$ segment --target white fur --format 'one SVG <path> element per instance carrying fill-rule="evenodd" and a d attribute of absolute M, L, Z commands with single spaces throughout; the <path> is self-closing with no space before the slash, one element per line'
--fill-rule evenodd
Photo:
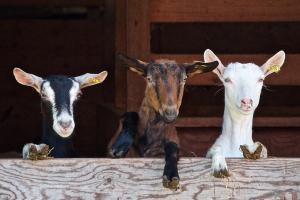
<path fill-rule="evenodd" d="M 215 72 L 223 83 L 225 90 L 225 108 L 223 118 L 222 132 L 208 152 L 207 157 L 212 157 L 212 168 L 213 172 L 218 172 L 223 169 L 227 169 L 227 165 L 224 157 L 229 157 L 242 158 L 243 155 L 240 149 L 240 145 L 247 145 L 250 152 L 253 153 L 258 147 L 259 143 L 254 143 L 252 137 L 252 125 L 254 112 L 259 103 L 261 91 L 263 84 L 263 79 L 270 73 L 266 71 L 265 66 L 260 67 L 252 63 L 231 63 L 225 68 L 217 56 L 210 50 L 206 50 L 204 54 L 205 62 L 208 62 L 218 60 L 219 64 L 218 68 Z M 267 63 L 276 64 L 280 62 L 280 68 L 284 60 L 284 52 L 281 51 L 267 61 Z M 245 109 L 245 108 L 241 102 L 244 99 L 250 99 L 254 102 Z M 264 148 L 262 157 L 267 157 L 266 149 Z M 277 56 L 275 60 L 275 56 Z"/>

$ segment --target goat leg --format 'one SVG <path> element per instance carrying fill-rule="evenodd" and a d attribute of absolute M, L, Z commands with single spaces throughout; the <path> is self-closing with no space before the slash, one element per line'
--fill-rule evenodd
<path fill-rule="evenodd" d="M 179 187 L 179 178 L 177 165 L 179 157 L 178 155 L 179 153 L 179 148 L 177 144 L 173 142 L 166 142 L 165 145 L 164 149 L 165 151 L 165 165 L 163 175 L 163 183 L 164 187 L 177 190 L 176 189 Z"/>
<path fill-rule="evenodd" d="M 227 164 L 224 156 L 222 152 L 222 147 L 218 145 L 216 145 L 212 147 L 211 148 L 208 152 L 206 156 L 206 157 L 211 158 L 212 158 L 212 173 L 214 177 L 219 178 L 224 178 L 229 177 L 229 174 Z"/>
<path fill-rule="evenodd" d="M 109 149 L 109 153 L 111 157 L 125 157 L 129 150 L 132 146 L 134 142 L 137 131 L 138 118 L 138 114 L 134 112 L 126 112 L 122 117 L 120 121 L 120 126 L 117 133 L 118 134 L 115 140 L 111 145 Z"/>

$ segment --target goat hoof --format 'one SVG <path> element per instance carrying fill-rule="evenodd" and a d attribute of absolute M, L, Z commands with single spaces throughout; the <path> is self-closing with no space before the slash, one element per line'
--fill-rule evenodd
<path fill-rule="evenodd" d="M 52 150 L 53 149 L 49 149 L 49 146 L 45 144 L 36 145 L 32 143 L 31 143 L 24 145 L 22 155 L 23 153 L 23 159 L 28 160 L 42 160 L 52 158 L 48 156 Z"/>
<path fill-rule="evenodd" d="M 109 152 L 110 156 L 113 158 L 118 158 L 125 157 L 125 152 L 123 151 L 116 151 L 118 150 L 111 149 Z"/>
<path fill-rule="evenodd" d="M 177 190 L 179 187 L 179 179 L 178 177 L 174 177 L 170 180 L 168 179 L 166 175 L 164 175 L 163 178 L 163 185 L 166 189 L 167 188 L 174 190 Z"/>
<path fill-rule="evenodd" d="M 246 145 L 240 145 L 240 150 L 242 151 L 243 155 L 244 158 L 246 159 L 257 160 L 255 159 L 266 158 L 267 156 L 267 150 L 260 142 L 256 142 L 254 147 L 257 149 L 251 148 L 250 148 Z"/>
<path fill-rule="evenodd" d="M 213 176 L 217 178 L 226 178 L 230 176 L 228 170 L 226 169 L 222 169 L 218 171 L 214 171 L 213 174 Z"/>

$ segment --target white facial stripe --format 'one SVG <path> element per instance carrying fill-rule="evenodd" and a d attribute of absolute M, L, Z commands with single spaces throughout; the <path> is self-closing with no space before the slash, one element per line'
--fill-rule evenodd
<path fill-rule="evenodd" d="M 52 109 L 53 128 L 58 135 L 65 138 L 70 136 L 72 133 L 75 127 L 75 125 L 73 117 L 73 104 L 76 99 L 78 90 L 79 90 L 79 84 L 73 81 L 75 83 L 70 90 L 70 114 L 67 109 L 63 109 L 58 115 L 58 112 L 55 100 L 55 93 L 53 89 L 51 87 L 49 82 L 45 82 L 43 86 L 43 91 L 47 96 L 48 101 L 50 101 Z M 65 128 L 61 126 L 61 122 L 65 123 L 67 122 L 71 122 L 68 128 Z"/>
<path fill-rule="evenodd" d="M 45 93 L 52 106 L 52 108 L 55 107 L 53 108 L 57 107 L 55 105 L 55 94 L 53 90 L 50 85 L 50 82 L 46 81 L 43 85 L 43 89 L 42 87 L 43 93 Z"/>
<path fill-rule="evenodd" d="M 70 90 L 69 92 L 70 98 L 70 102 L 71 112 L 73 115 L 73 104 L 74 102 L 77 98 L 77 96 L 80 91 L 80 86 L 78 82 L 72 80 L 73 84 L 73 85 Z"/>

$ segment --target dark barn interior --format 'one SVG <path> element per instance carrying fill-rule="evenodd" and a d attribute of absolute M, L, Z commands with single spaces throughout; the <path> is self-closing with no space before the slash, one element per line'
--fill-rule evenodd
<path fill-rule="evenodd" d="M 219 55 L 225 65 L 230 61 L 253 62 L 261 64 L 278 51 L 282 49 L 287 53 L 287 58 L 281 72 L 269 78 L 262 93 L 260 104 L 255 114 L 254 139 L 266 145 L 271 156 L 300 157 L 300 76 L 298 63 L 300 63 L 300 38 L 297 34 L 300 30 L 300 3 L 296 0 L 285 0 L 277 2 L 255 0 L 250 2 L 245 0 L 237 1 L 217 1 L 213 3 L 205 0 L 178 1 L 156 0 L 143 1 L 137 0 L 71 0 L 56 0 L 52 1 L 36 0 L 8 0 L 0 2 L 0 78 L 1 97 L 0 110 L 0 153 L 16 151 L 20 152 L 25 143 L 39 141 L 42 130 L 39 95 L 31 88 L 19 85 L 15 80 L 12 73 L 13 67 L 20 67 L 25 70 L 43 77 L 49 74 L 63 74 L 74 76 L 89 72 L 94 73 L 106 70 L 110 73 L 103 84 L 86 89 L 77 109 L 75 145 L 82 157 L 105 157 L 107 144 L 117 128 L 119 115 L 126 111 L 137 111 L 143 96 L 144 84 L 142 79 L 115 62 L 116 53 L 121 52 L 147 61 L 158 58 L 174 59 L 181 62 L 189 62 L 203 59 L 203 50 L 210 48 Z M 213 73 L 201 76 L 196 76 L 187 83 L 179 118 L 176 123 L 184 156 L 203 156 L 220 133 L 224 104 L 224 93 L 217 78 Z M 237 8 L 234 12 L 231 8 Z M 251 5 L 261 5 L 256 7 Z"/>

